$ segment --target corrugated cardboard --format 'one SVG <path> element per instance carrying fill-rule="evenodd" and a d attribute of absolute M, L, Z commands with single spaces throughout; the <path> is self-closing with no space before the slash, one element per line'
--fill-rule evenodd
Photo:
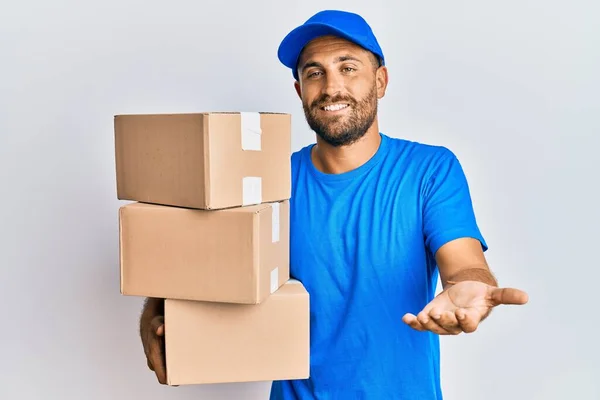
<path fill-rule="evenodd" d="M 114 117 L 117 192 L 117 199 L 201 209 L 219 209 L 284 200 L 291 198 L 291 118 L 290 114 L 265 113 L 211 113 L 130 115 L 118 115 Z"/>
<path fill-rule="evenodd" d="M 297 281 L 290 280 L 262 303 L 258 305 L 248 305 L 170 300 L 165 300 L 165 338 L 167 381 L 169 385 L 245 382 L 308 378 L 310 353 L 309 346 L 309 296 L 303 285 Z"/>
<path fill-rule="evenodd" d="M 136 202 L 121 207 L 119 215 L 120 227 L 120 247 L 121 293 L 125 295 L 191 300 L 253 304 L 259 303 L 285 283 L 289 278 L 289 200 L 279 202 L 212 211 L 149 204 Z"/>

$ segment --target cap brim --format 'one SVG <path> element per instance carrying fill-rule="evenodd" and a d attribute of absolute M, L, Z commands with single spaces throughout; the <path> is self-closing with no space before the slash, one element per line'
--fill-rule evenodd
<path fill-rule="evenodd" d="M 282 41 L 278 50 L 278 57 L 282 64 L 293 70 L 295 75 L 299 56 L 305 46 L 312 40 L 321 36 L 332 35 L 340 37 L 350 41 L 355 42 L 356 40 L 344 31 L 329 25 L 322 23 L 307 23 L 292 30 Z"/>

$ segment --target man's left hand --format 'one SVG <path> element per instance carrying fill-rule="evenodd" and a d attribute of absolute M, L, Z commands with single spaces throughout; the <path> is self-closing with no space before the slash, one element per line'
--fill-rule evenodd
<path fill-rule="evenodd" d="M 522 305 L 527 303 L 528 295 L 519 289 L 494 287 L 479 281 L 464 281 L 453 284 L 438 295 L 420 312 L 416 315 L 408 313 L 401 319 L 414 329 L 420 331 L 431 331 L 440 335 L 456 335 L 463 332 L 468 333 L 474 332 L 480 323 L 491 311 L 495 307 L 499 305 Z"/>

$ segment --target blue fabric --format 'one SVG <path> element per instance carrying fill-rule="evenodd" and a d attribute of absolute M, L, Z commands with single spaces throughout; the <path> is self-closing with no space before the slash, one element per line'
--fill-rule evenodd
<path fill-rule="evenodd" d="M 359 15 L 354 13 L 338 10 L 325 10 L 315 14 L 307 20 L 304 24 L 297 27 L 285 36 L 278 49 L 278 57 L 282 64 L 292 69 L 294 78 L 298 80 L 297 69 L 297 64 L 299 56 L 304 47 L 312 40 L 318 37 L 326 35 L 332 35 L 340 37 L 352 42 L 376 54 L 380 59 L 383 66 L 386 62 L 381 48 L 369 24 Z"/>
<path fill-rule="evenodd" d="M 417 313 L 434 297 L 437 283 L 437 268 L 433 256 L 440 246 L 454 238 L 471 237 L 479 239 L 484 250 L 488 250 L 476 223 L 467 182 L 457 158 L 446 148 L 391 138 L 382 134 L 382 142 L 376 155 L 358 169 L 342 174 L 323 174 L 315 168 L 310 157 L 311 145 L 292 154 L 291 244 L 291 276 L 301 281 L 310 294 L 311 352 L 310 379 L 273 382 L 270 400 L 348 400 L 352 399 L 377 400 L 441 400 L 439 338 L 436 334 L 414 331 L 400 320 L 406 312 Z"/>

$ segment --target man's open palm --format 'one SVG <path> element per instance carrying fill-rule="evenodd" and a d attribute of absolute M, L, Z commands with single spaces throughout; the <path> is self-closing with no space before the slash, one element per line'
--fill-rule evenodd
<path fill-rule="evenodd" d="M 529 296 L 523 291 L 512 288 L 502 288 L 494 287 L 478 281 L 463 281 L 452 285 L 437 296 L 420 312 L 416 316 L 407 312 L 402 320 L 414 329 L 421 331 L 428 330 L 441 335 L 456 334 L 463 332 L 469 333 L 475 331 L 480 323 L 489 313 L 495 307 L 499 305 L 519 305 L 526 304 Z"/>

